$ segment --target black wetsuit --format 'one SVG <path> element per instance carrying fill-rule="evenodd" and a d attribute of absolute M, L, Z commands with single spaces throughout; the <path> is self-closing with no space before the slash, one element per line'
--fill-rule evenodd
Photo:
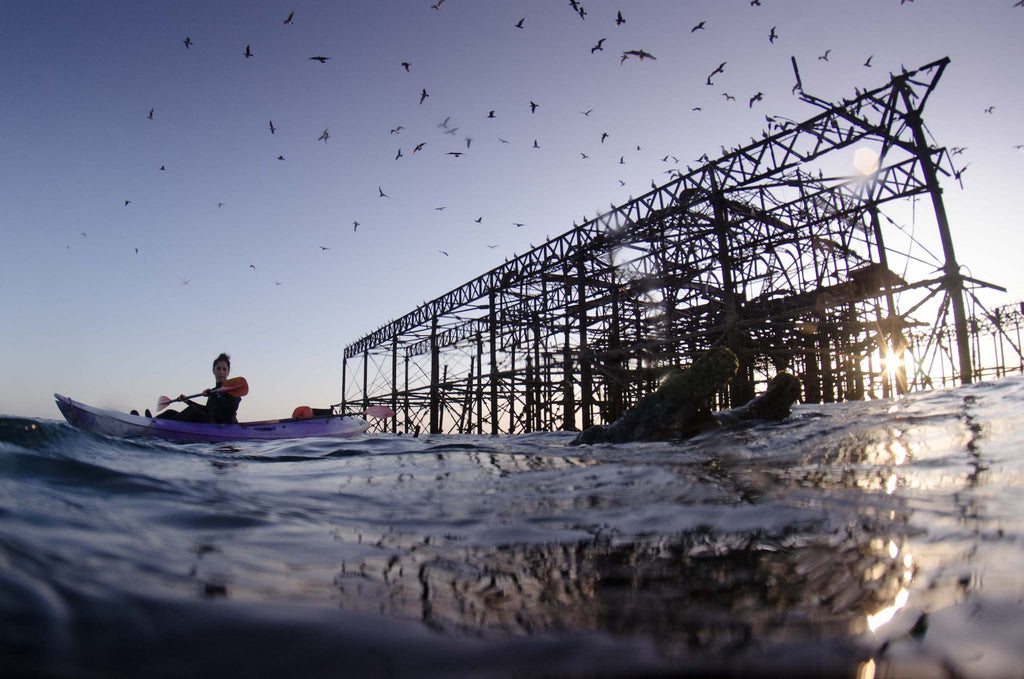
<path fill-rule="evenodd" d="M 168 411 L 161 413 L 158 417 L 183 421 L 203 423 L 226 424 L 233 424 L 237 423 L 236 413 L 242 398 L 223 392 L 211 392 L 207 398 L 207 402 L 205 406 L 189 404 L 182 412 Z"/>

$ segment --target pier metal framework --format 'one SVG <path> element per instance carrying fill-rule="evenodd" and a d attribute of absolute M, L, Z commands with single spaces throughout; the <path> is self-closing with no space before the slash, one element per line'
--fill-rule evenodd
<path fill-rule="evenodd" d="M 399 415 L 382 426 L 391 431 L 446 433 L 510 433 L 583 428 L 610 421 L 655 387 L 668 366 L 685 366 L 714 346 L 727 345 L 740 359 L 740 372 L 716 398 L 716 408 L 743 404 L 780 370 L 794 372 L 803 380 L 805 402 L 827 402 L 893 394 L 934 385 L 936 374 L 961 384 L 973 381 L 977 367 L 966 303 L 979 286 L 997 287 L 963 276 L 955 257 L 938 177 L 956 175 L 948 151 L 929 144 L 921 113 L 949 61 L 945 59 L 891 76 L 888 84 L 834 104 L 803 92 L 795 60 L 796 93 L 820 112 L 801 123 L 771 117 L 762 137 L 700 164 L 640 197 L 597 216 L 375 330 L 344 348 L 342 408 L 389 404 Z M 934 214 L 923 220 L 942 248 L 935 257 L 888 210 L 920 199 L 929 200 Z M 825 171 L 831 167 L 848 167 L 854 147 L 872 148 L 881 162 L 855 177 Z"/>

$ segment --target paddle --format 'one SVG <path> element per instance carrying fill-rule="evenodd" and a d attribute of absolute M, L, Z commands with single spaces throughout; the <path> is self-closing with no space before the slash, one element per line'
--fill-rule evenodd
<path fill-rule="evenodd" d="M 244 396 L 248 393 L 249 389 L 248 385 L 244 377 L 236 377 L 225 380 L 219 388 L 209 390 L 211 393 L 216 392 L 225 392 L 233 396 L 240 397 Z M 198 397 L 204 395 L 203 392 L 184 397 L 172 399 L 166 396 L 160 396 L 158 400 L 158 411 L 162 410 L 175 401 L 185 400 Z"/>
<path fill-rule="evenodd" d="M 364 415 L 376 418 L 385 418 L 394 417 L 396 414 L 394 410 L 387 406 L 379 405 L 381 406 L 371 406 L 358 413 L 360 415 Z"/>

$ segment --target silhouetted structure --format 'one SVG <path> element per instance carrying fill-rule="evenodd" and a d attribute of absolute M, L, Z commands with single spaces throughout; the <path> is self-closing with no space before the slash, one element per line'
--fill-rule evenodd
<path fill-rule="evenodd" d="M 946 58 L 914 71 L 891 76 L 889 84 L 834 104 L 803 93 L 794 61 L 799 97 L 822 112 L 801 123 L 772 117 L 761 139 L 708 160 L 643 196 L 607 212 L 425 304 L 345 347 L 342 405 L 388 404 L 400 413 L 390 425 L 392 431 L 507 433 L 580 428 L 611 421 L 654 386 L 666 365 L 684 365 L 713 346 L 725 344 L 740 357 L 740 372 L 715 404 L 723 408 L 744 403 L 780 369 L 797 373 L 803 381 L 805 402 L 827 402 L 893 394 L 943 383 L 969 383 L 980 373 L 979 322 L 968 318 L 964 296 L 974 300 L 972 288 L 989 285 L 963 276 L 955 258 L 938 177 L 955 173 L 948 152 L 927 143 L 921 112 L 948 62 Z M 942 256 L 926 262 L 926 248 L 881 209 L 908 205 L 919 197 L 930 197 Z M 882 161 L 857 177 L 825 175 L 826 166 L 847 168 L 855 146 L 869 146 Z M 988 322 L 1005 340 L 1021 318 L 1002 310 Z M 936 314 L 924 321 L 914 320 L 921 313 Z M 889 267 L 898 260 L 900 275 Z"/>

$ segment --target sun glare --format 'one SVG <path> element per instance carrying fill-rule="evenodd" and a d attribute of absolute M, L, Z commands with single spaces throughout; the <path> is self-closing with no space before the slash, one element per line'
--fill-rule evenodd
<path fill-rule="evenodd" d="M 861 147 L 856 150 L 854 154 L 853 165 L 861 174 L 866 176 L 875 173 L 879 167 L 879 157 L 875 151 L 868 147 Z"/>

